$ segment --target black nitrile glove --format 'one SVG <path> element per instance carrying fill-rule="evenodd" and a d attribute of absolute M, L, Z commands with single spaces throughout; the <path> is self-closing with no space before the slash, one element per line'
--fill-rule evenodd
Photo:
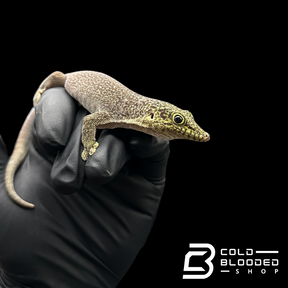
<path fill-rule="evenodd" d="M 155 219 L 164 188 L 166 167 L 169 154 L 169 142 L 138 132 L 124 129 L 104 130 L 97 139 L 100 144 L 95 153 L 85 163 L 80 157 L 82 150 L 81 137 L 82 119 L 88 113 L 74 101 L 63 88 L 55 88 L 45 91 L 36 109 L 33 138 L 28 155 L 16 173 L 15 182 L 15 189 L 22 198 L 36 205 L 32 210 L 20 208 L 8 196 L 5 188 L 4 179 L 5 166 L 8 158 L 4 143 L 0 137 L 0 265 L 1 277 L 0 282 L 3 287 L 68 288 L 106 288 L 115 287 L 129 268 L 145 242 Z"/>

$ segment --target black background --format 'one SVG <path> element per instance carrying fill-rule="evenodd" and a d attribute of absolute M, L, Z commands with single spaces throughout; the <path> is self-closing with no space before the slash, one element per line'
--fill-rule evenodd
<path fill-rule="evenodd" d="M 219 272 L 219 253 L 221 248 L 252 248 L 256 250 L 279 250 L 281 256 L 285 252 L 279 247 L 284 234 L 283 224 L 284 211 L 282 199 L 284 170 L 281 165 L 284 155 L 281 146 L 286 133 L 278 128 L 284 115 L 279 111 L 284 104 L 282 64 L 282 49 L 283 45 L 281 8 L 259 7 L 217 7 L 189 8 L 151 9 L 143 18 L 138 14 L 118 15 L 111 24 L 110 19 L 100 21 L 84 7 L 86 18 L 63 19 L 64 11 L 54 8 L 44 16 L 31 20 L 26 17 L 9 20 L 16 25 L 3 32 L 2 55 L 1 132 L 10 154 L 20 128 L 32 105 L 33 94 L 43 79 L 56 69 L 65 73 L 82 70 L 93 70 L 106 73 L 140 94 L 170 102 L 193 113 L 197 123 L 210 134 L 211 140 L 205 144 L 181 140 L 170 141 L 171 152 L 168 165 L 166 186 L 156 222 L 145 246 L 118 287 L 136 287 L 139 283 L 152 287 L 162 287 L 171 283 L 176 287 L 202 287 L 219 283 L 237 284 L 240 280 L 247 285 L 270 281 L 275 284 L 279 280 L 284 267 L 281 261 L 278 276 L 254 274 L 249 277 L 242 275 L 224 275 Z M 189 249 L 189 243 L 210 243 L 216 248 L 215 271 L 207 280 L 182 280 L 184 258 Z"/>

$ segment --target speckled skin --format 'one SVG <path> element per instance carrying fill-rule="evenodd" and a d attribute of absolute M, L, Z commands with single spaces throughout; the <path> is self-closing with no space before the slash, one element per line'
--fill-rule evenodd
<path fill-rule="evenodd" d="M 82 71 L 66 74 L 56 71 L 50 75 L 42 82 L 34 96 L 33 101 L 35 107 L 42 96 L 40 95 L 46 90 L 53 87 L 65 87 L 66 91 L 84 107 L 91 113 L 83 119 L 82 136 L 82 141 L 84 148 L 81 158 L 86 161 L 89 155 L 93 155 L 99 145 L 95 138 L 96 128 L 102 129 L 125 128 L 141 131 L 159 138 L 171 140 L 176 139 L 185 139 L 202 142 L 207 142 L 210 138 L 209 134 L 200 128 L 196 123 L 191 112 L 179 108 L 169 103 L 140 95 L 132 91 L 113 78 L 105 74 L 91 71 Z M 31 136 L 35 113 L 32 109 L 29 115 L 21 130 L 13 152 L 7 165 L 5 179 L 7 191 L 11 198 L 19 205 L 26 208 L 33 208 L 34 205 L 25 201 L 18 196 L 13 186 L 14 174 L 26 155 L 28 146 Z"/>

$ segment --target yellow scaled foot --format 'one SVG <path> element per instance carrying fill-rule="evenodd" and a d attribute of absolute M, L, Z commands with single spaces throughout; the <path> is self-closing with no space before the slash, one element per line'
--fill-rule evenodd
<path fill-rule="evenodd" d="M 88 152 L 84 149 L 81 155 L 82 160 L 85 161 L 88 159 Z"/>
<path fill-rule="evenodd" d="M 96 149 L 99 145 L 98 141 L 97 143 L 96 141 L 90 149 L 89 154 L 89 155 L 93 155 L 95 153 Z"/>
<path fill-rule="evenodd" d="M 100 145 L 98 144 L 100 143 L 96 142 L 91 146 L 90 150 L 89 148 L 85 148 L 84 146 L 84 149 L 81 155 L 82 160 L 85 161 L 88 159 L 88 155 L 90 155 L 90 156 L 94 154 L 96 150 L 96 148 Z"/>

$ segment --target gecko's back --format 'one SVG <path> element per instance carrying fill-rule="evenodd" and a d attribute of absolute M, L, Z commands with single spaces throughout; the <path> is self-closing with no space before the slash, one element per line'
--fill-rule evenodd
<path fill-rule="evenodd" d="M 138 102 L 140 97 L 147 98 L 134 92 L 113 78 L 103 73 L 91 71 L 80 71 L 66 74 L 65 88 L 70 95 L 80 103 L 86 109 L 91 113 L 102 111 L 115 111 L 125 113 L 124 110 L 127 110 L 125 105 L 129 106 L 133 103 Z"/>

